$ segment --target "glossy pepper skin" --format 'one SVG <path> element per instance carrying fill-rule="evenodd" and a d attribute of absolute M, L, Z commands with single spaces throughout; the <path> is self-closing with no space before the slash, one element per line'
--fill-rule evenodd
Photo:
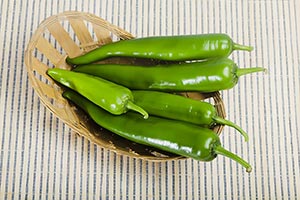
<path fill-rule="evenodd" d="M 148 118 L 148 114 L 141 108 L 133 103 L 133 98 L 132 94 L 130 90 L 124 87 L 108 81 L 101 78 L 86 74 L 74 72 L 67 70 L 54 68 L 48 70 L 47 74 L 56 81 L 67 87 L 76 91 L 107 111 L 113 114 L 118 115 L 122 114 L 128 111 L 129 109 L 134 110 L 142 114 L 144 118 Z"/>
<path fill-rule="evenodd" d="M 202 161 L 211 161 L 219 154 L 225 155 L 238 162 L 246 168 L 249 173 L 251 170 L 251 166 L 239 157 L 221 147 L 220 140 L 218 136 L 210 129 L 204 128 L 188 123 L 151 116 L 146 120 L 141 119 L 136 113 L 130 112 L 123 115 L 112 115 L 105 111 L 77 93 L 71 90 L 63 93 L 64 97 L 70 100 L 85 111 L 97 124 L 104 128 L 129 140 L 142 144 L 150 146 L 173 153 L 184 156 L 193 158 Z"/>
<path fill-rule="evenodd" d="M 230 126 L 236 129 L 244 136 L 246 141 L 248 141 L 248 137 L 247 133 L 238 126 L 232 122 L 223 118 L 219 117 L 215 108 L 211 103 L 205 102 L 185 97 L 179 95 L 162 92 L 155 91 L 133 90 L 132 93 L 134 97 L 136 105 L 142 107 L 145 111 L 151 115 L 172 119 L 179 120 L 203 126 L 204 127 L 210 128 L 217 124 L 221 124 Z"/>
<path fill-rule="evenodd" d="M 91 64 L 78 66 L 72 70 L 98 76 L 116 83 L 127 87 L 131 89 L 148 90 L 175 91 L 189 91 L 212 92 L 229 89 L 236 85 L 240 76 L 246 74 L 266 70 L 263 68 L 253 68 L 239 69 L 235 63 L 231 59 L 225 58 L 217 59 L 200 62 L 185 63 L 164 65 L 150 66 L 116 65 L 118 64 Z"/>
<path fill-rule="evenodd" d="M 170 61 L 175 61 L 200 60 L 221 57 L 226 57 L 230 55 L 233 50 L 244 50 L 251 51 L 252 47 L 240 45 L 233 42 L 229 36 L 225 34 L 202 34 L 198 35 L 163 36 L 140 38 L 128 40 L 123 40 L 105 45 L 83 55 L 73 58 L 66 57 L 69 64 L 76 65 L 88 64 L 97 61 L 112 57 L 130 57 L 154 59 Z"/>

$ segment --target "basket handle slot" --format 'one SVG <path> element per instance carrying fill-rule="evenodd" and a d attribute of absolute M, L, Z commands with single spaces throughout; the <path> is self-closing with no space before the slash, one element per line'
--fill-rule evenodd
<path fill-rule="evenodd" d="M 92 37 L 83 20 L 75 18 L 73 19 L 69 18 L 69 23 L 70 21 L 71 26 L 75 33 L 82 46 L 86 46 L 86 44 L 89 44 L 94 42 L 94 41 Z M 84 50 L 89 50 L 89 47 L 85 47 L 88 48 Z"/>
<path fill-rule="evenodd" d="M 57 103 L 64 104 L 65 100 L 62 96 L 60 92 L 56 89 L 54 89 L 54 82 L 52 80 L 53 84 L 53 85 L 50 85 L 45 83 L 38 79 L 35 79 L 35 80 L 37 87 L 39 93 L 43 96 L 47 96 L 48 98 L 55 99 L 56 102 L 57 100 Z"/>
<path fill-rule="evenodd" d="M 47 27 L 49 31 L 58 42 L 61 46 L 66 52 L 70 57 L 75 57 L 81 54 L 82 52 L 80 49 L 70 36 L 66 31 L 61 25 L 59 22 L 56 21 L 51 24 L 47 26 Z"/>
<path fill-rule="evenodd" d="M 46 71 L 50 68 L 45 64 L 41 62 L 41 61 L 34 57 L 32 57 L 32 62 L 33 66 L 37 66 L 32 70 L 36 71 L 36 72 L 49 80 L 51 80 L 51 79 L 46 73 Z"/>
<path fill-rule="evenodd" d="M 60 61 L 62 57 L 62 55 L 47 41 L 44 37 L 40 37 L 37 42 L 36 47 L 39 51 L 47 57 L 50 61 L 52 63 L 55 65 L 57 65 Z"/>
<path fill-rule="evenodd" d="M 112 39 L 109 31 L 106 29 L 96 24 L 93 24 L 93 28 L 95 33 L 98 40 L 98 44 L 102 45 L 107 44 L 112 42 Z"/>

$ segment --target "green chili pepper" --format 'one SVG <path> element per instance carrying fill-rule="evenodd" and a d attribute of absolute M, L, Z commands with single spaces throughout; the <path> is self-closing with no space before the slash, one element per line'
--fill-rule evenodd
<path fill-rule="evenodd" d="M 130 90 L 124 87 L 94 76 L 86 74 L 74 72 L 56 68 L 47 70 L 47 74 L 55 80 L 63 85 L 76 91 L 84 96 L 99 106 L 111 113 L 117 115 L 127 112 L 129 110 L 133 110 L 142 114 L 144 118 L 148 118 L 148 113 L 138 106 L 133 103 L 133 98 L 132 94 Z"/>
<path fill-rule="evenodd" d="M 239 69 L 233 61 L 227 58 L 223 58 L 221 59 L 216 59 L 207 61 L 187 63 L 163 65 L 151 66 L 115 65 L 117 64 L 94 64 L 78 66 L 72 70 L 76 71 L 91 74 L 125 86 L 131 89 L 153 90 L 174 91 L 190 91 L 211 92 L 229 89 L 236 85 L 240 76 L 247 74 L 261 71 L 265 71 L 265 69 L 260 67 L 252 68 Z"/>
<path fill-rule="evenodd" d="M 196 100 L 185 97 L 179 95 L 155 91 L 149 91 L 137 90 L 132 92 L 136 104 L 146 110 L 148 114 L 172 119 L 184 121 L 192 123 L 210 128 L 216 124 L 220 124 L 227 125 L 233 127 L 239 131 L 244 137 L 247 142 L 248 140 L 248 135 L 243 129 L 232 122 L 228 120 L 222 118 L 218 116 L 217 112 L 214 106 L 210 103 Z"/>
<path fill-rule="evenodd" d="M 102 109 L 73 91 L 66 91 L 62 95 L 73 102 L 81 108 L 98 124 L 102 127 L 120 136 L 132 141 L 157 148 L 166 151 L 180 155 L 193 158 L 202 161 L 211 161 L 219 154 L 226 156 L 236 161 L 246 168 L 249 173 L 251 170 L 251 166 L 241 158 L 225 149 L 221 145 L 219 137 L 211 130 L 207 128 L 200 127 L 196 125 L 180 121 L 161 118 L 151 116 L 146 120 L 142 120 L 136 113 L 130 112 L 123 115 L 112 115 Z"/>
<path fill-rule="evenodd" d="M 230 55 L 233 50 L 242 50 L 251 51 L 253 48 L 249 46 L 245 46 L 234 43 L 228 35 L 224 34 L 203 34 L 199 35 L 168 36 L 150 37 L 127 40 L 123 40 L 105 45 L 83 55 L 73 58 L 67 57 L 67 63 L 77 65 L 86 64 L 112 57 L 129 57 L 146 58 L 170 61 L 175 61 L 198 60 L 220 57 L 226 57 Z"/>

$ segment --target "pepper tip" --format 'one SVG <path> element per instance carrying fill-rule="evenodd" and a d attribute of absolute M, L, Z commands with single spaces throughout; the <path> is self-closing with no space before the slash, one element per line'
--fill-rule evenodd
<path fill-rule="evenodd" d="M 135 111 L 143 115 L 144 119 L 147 119 L 149 115 L 145 110 L 137 105 L 135 105 L 132 101 L 128 101 L 126 106 L 127 108 L 127 109 Z"/>
<path fill-rule="evenodd" d="M 250 173 L 252 171 L 252 167 L 251 166 L 247 168 L 246 171 L 246 172 Z"/>
<path fill-rule="evenodd" d="M 241 50 L 250 52 L 253 51 L 254 47 L 253 46 L 249 46 L 243 45 L 236 43 L 234 43 L 233 46 L 233 50 Z"/>
<path fill-rule="evenodd" d="M 148 119 L 149 117 L 148 113 L 147 115 L 146 113 L 143 117 L 144 119 Z"/>
<path fill-rule="evenodd" d="M 72 60 L 68 55 L 65 60 L 67 64 L 73 66 L 74 64 L 73 65 Z"/>

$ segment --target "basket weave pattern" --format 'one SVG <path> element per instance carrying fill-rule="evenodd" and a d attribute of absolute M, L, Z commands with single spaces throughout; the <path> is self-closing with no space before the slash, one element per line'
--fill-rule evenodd
<path fill-rule="evenodd" d="M 134 38 L 131 34 L 123 30 L 92 14 L 77 12 L 66 12 L 50 17 L 43 21 L 33 35 L 28 45 L 25 55 L 25 61 L 30 81 L 35 91 L 39 96 L 41 101 L 49 110 L 77 133 L 100 146 L 120 154 L 137 157 L 149 160 L 158 161 L 182 158 L 182 157 L 157 150 L 153 148 L 137 144 L 122 138 L 100 127 L 93 122 L 80 110 L 79 110 L 62 97 L 63 89 L 54 82 L 46 73 L 47 70 L 54 67 L 66 69 L 70 69 L 65 60 L 66 56 L 74 57 L 92 50 L 100 46 L 120 39 L 124 40 Z M 224 118 L 225 112 L 223 103 L 219 92 L 206 94 L 194 93 L 182 93 L 187 97 L 200 100 L 206 99 L 212 102 L 215 106 L 219 115 Z M 105 62 L 143 64 L 151 64 L 155 61 L 120 58 L 115 58 L 102 61 Z M 213 131 L 220 134 L 224 126 L 216 126 Z"/>

